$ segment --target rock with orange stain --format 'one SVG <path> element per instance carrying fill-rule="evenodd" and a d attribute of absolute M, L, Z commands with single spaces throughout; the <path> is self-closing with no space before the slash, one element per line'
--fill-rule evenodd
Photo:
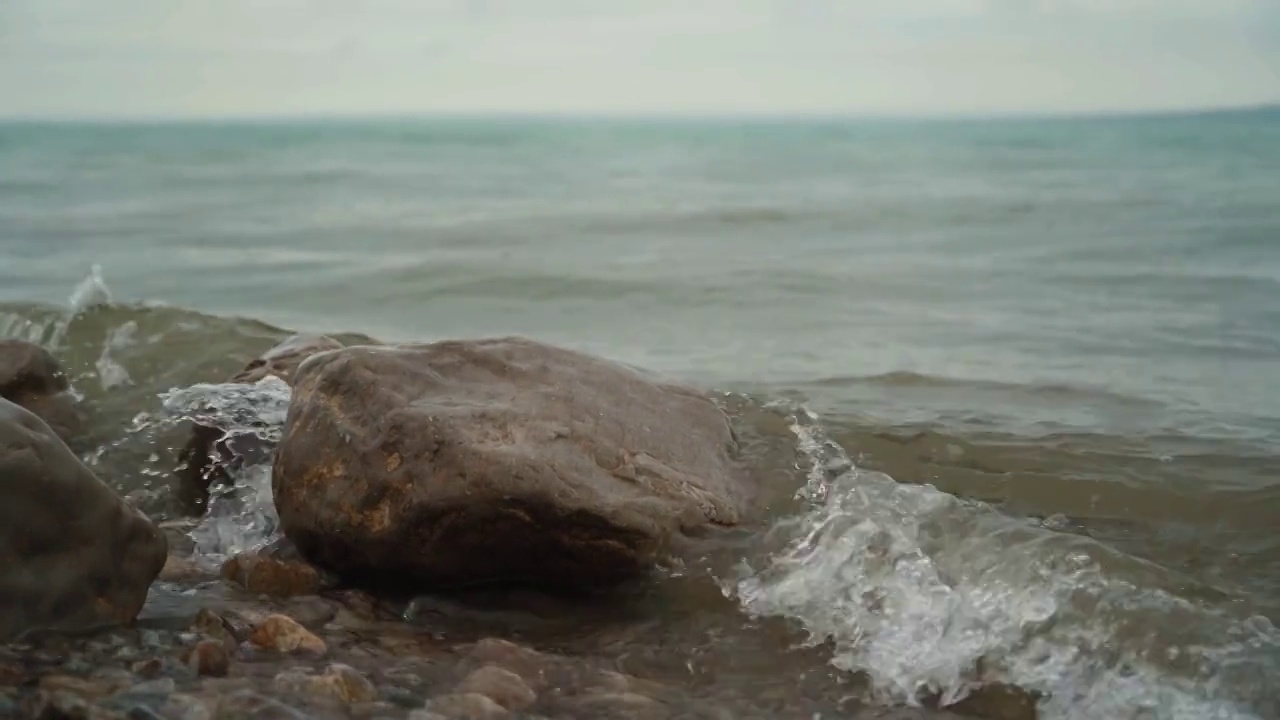
<path fill-rule="evenodd" d="M 68 379 L 61 365 L 48 351 L 36 344 L 16 339 L 0 339 L 0 396 L 31 411 L 42 419 L 65 443 L 74 444 L 83 429 L 85 418 L 71 393 Z"/>
<path fill-rule="evenodd" d="M 251 631 L 248 639 L 251 644 L 261 649 L 290 654 L 324 655 L 327 651 L 327 647 L 323 640 L 288 616 L 277 614 L 268 616 Z"/>
<path fill-rule="evenodd" d="M 735 441 L 725 414 L 707 395 L 604 359 L 520 338 L 508 338 L 412 345 L 345 348 L 313 357 L 297 373 L 288 422 L 274 464 L 273 487 L 282 529 L 308 559 L 358 585 L 429 589 L 485 583 L 523 583 L 558 589 L 600 588 L 636 576 L 686 539 L 710 527 L 737 525 L 755 503 L 755 492 L 734 462 Z"/>
<path fill-rule="evenodd" d="M 180 454 L 179 489 L 182 500 L 192 514 L 203 514 L 210 488 L 228 482 L 227 467 L 238 464 L 255 464 L 269 460 L 273 448 L 260 437 L 250 434 L 226 436 L 220 428 L 198 424 L 193 428 L 192 436 Z M 343 347 L 342 343 L 328 336 L 299 334 L 291 336 L 259 356 L 227 382 L 253 384 L 269 376 L 274 376 L 290 384 L 299 366 L 312 355 Z"/>
<path fill-rule="evenodd" d="M 287 597 L 316 594 L 322 587 L 321 576 L 313 566 L 301 560 L 277 558 L 261 553 L 252 552 L 239 554 L 224 563 L 221 572 L 223 579 L 241 587 L 252 594 L 279 597 Z"/>
<path fill-rule="evenodd" d="M 31 411 L 0 398 L 0 641 L 24 631 L 42 628 L 72 630 L 133 622 L 143 605 L 149 589 L 167 560 L 167 543 L 161 530 L 99 479 L 66 447 L 50 426 Z"/>

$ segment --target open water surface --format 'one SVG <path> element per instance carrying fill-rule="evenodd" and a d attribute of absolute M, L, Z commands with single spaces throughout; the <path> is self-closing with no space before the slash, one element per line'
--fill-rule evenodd
<path fill-rule="evenodd" d="M 438 120 L 418 122 L 0 126 L 0 334 L 44 342 L 66 365 L 96 417 L 83 454 L 103 478 L 157 517 L 175 513 L 168 480 L 182 419 L 213 397 L 228 428 L 277 433 L 289 393 L 279 382 L 239 389 L 217 384 L 292 330 L 362 334 L 386 341 L 521 334 L 602 354 L 702 386 L 722 398 L 776 501 L 766 524 L 726 537 L 699 561 L 668 569 L 628 606 L 583 620 L 530 611 L 485 619 L 568 652 L 598 656 L 732 706 L 847 717 L 859 703 L 910 704 L 926 694 L 959 699 L 979 683 L 1004 682 L 1042 693 L 1043 719 L 1280 718 L 1280 213 L 1280 114 L 1260 112 L 1146 118 L 913 123 Z M 235 493 L 219 499 L 194 538 L 210 560 L 273 532 L 267 468 L 246 468 Z"/>

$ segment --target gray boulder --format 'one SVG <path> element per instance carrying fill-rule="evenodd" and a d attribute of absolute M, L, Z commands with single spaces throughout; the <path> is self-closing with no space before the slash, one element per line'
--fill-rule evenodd
<path fill-rule="evenodd" d="M 39 345 L 16 339 L 0 339 L 0 397 L 27 408 L 46 422 L 64 442 L 74 443 L 84 427 L 84 418 L 69 390 L 69 383 L 63 368 L 51 354 Z"/>
<path fill-rule="evenodd" d="M 166 562 L 167 542 L 158 527 L 130 506 L 80 462 L 42 419 L 20 406 L 0 398 L 0 641 L 32 629 L 81 629 L 132 622 L 142 607 L 150 586 Z"/>
<path fill-rule="evenodd" d="M 726 417 L 710 399 L 693 389 L 656 380 L 616 362 L 524 339 L 506 338 L 380 347 L 352 347 L 311 358 L 299 368 L 284 434 L 275 459 L 273 487 L 282 529 L 308 559 L 357 584 L 444 588 L 491 583 L 518 583 L 570 590 L 606 586 L 637 575 L 684 539 L 712 527 L 739 524 L 755 495 L 732 459 L 734 440 Z"/>

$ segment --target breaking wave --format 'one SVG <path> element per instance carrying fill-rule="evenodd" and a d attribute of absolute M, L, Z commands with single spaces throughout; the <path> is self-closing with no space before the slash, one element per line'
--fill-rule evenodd
<path fill-rule="evenodd" d="M 751 616 L 788 618 L 804 628 L 815 645 L 830 642 L 834 667 L 867 676 L 878 700 L 917 705 L 934 696 L 944 705 L 955 703 L 985 684 L 1002 683 L 1039 695 L 1038 714 L 1046 720 L 1140 719 L 1234 720 L 1274 718 L 1280 708 L 1280 633 L 1268 619 L 1247 609 L 1247 604 L 1082 536 L 1054 531 L 1049 523 L 1007 516 L 987 505 L 954 497 L 928 486 L 900 484 L 885 474 L 857 469 L 842 448 L 827 438 L 815 415 L 805 410 L 794 413 L 792 427 L 809 477 L 803 493 L 810 509 L 773 528 L 782 546 L 753 568 L 745 562 L 724 588 Z"/>

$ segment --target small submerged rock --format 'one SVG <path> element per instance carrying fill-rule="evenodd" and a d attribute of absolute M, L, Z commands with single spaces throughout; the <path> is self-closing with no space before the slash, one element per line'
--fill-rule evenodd
<path fill-rule="evenodd" d="M 67 447 L 46 423 L 27 409 L 0 398 L 0 640 L 34 628 L 78 629 L 133 622 L 142 608 L 150 586 L 166 562 L 167 542 L 158 527 L 97 478 Z"/>
<path fill-rule="evenodd" d="M 576 717 L 605 718 L 625 718 L 629 720 L 663 720 L 671 714 L 665 705 L 647 696 L 629 692 L 616 693 L 604 692 L 593 692 L 571 697 L 561 701 L 561 705 Z"/>
<path fill-rule="evenodd" d="M 173 720 L 212 720 L 213 713 L 205 702 L 198 698 L 187 694 L 175 693 L 169 697 L 159 711 L 160 717 Z"/>
<path fill-rule="evenodd" d="M 240 641 L 247 638 L 251 628 L 247 627 L 238 627 L 218 613 L 206 608 L 198 611 L 191 625 L 191 630 L 206 638 L 219 643 L 229 654 L 237 649 Z"/>
<path fill-rule="evenodd" d="M 21 717 L 34 718 L 38 720 L 49 720 L 67 718 L 81 718 L 97 720 L 105 720 L 123 717 L 116 713 L 108 714 L 93 707 L 88 699 L 67 691 L 50 691 L 42 689 L 25 697 L 19 707 L 18 712 Z"/>
<path fill-rule="evenodd" d="M 119 688 L 110 683 L 63 675 L 47 675 L 39 679 L 38 685 L 40 689 L 51 693 L 64 692 L 85 698 L 96 698 L 109 695 Z"/>
<path fill-rule="evenodd" d="M 248 718 L 255 720 L 313 720 L 310 715 L 274 699 L 249 690 L 243 690 L 220 697 L 213 715 L 213 720 L 242 720 Z"/>
<path fill-rule="evenodd" d="M 213 640 L 201 640 L 188 650 L 183 659 L 184 663 L 199 676 L 218 677 L 225 677 L 229 672 L 231 661 L 230 656 L 224 643 Z"/>
<path fill-rule="evenodd" d="M 250 643 L 261 649 L 290 654 L 295 653 L 315 655 L 324 655 L 327 651 L 327 646 L 323 640 L 288 616 L 276 614 L 267 617 L 252 630 L 248 638 Z"/>
<path fill-rule="evenodd" d="M 329 698 L 346 703 L 364 703 L 374 701 L 378 695 L 376 688 L 366 677 L 350 666 L 342 664 L 331 664 L 320 674 L 310 674 L 300 670 L 290 670 L 276 676 L 273 684 L 276 690 L 283 693 Z"/>
<path fill-rule="evenodd" d="M 450 720 L 501 720 L 511 717 L 511 713 L 504 707 L 485 695 L 473 692 L 444 695 L 433 699 L 425 706 L 428 712 Z"/>
<path fill-rule="evenodd" d="M 210 575 L 209 571 L 200 566 L 193 557 L 169 554 L 157 578 L 163 582 L 185 583 L 193 583 L 208 579 Z"/>
<path fill-rule="evenodd" d="M 509 711 L 517 712 L 532 706 L 538 697 L 519 675 L 495 665 L 487 665 L 469 674 L 458 686 L 454 692 L 463 694 L 476 693 L 486 696 Z"/>
<path fill-rule="evenodd" d="M 281 559 L 257 553 L 242 553 L 233 557 L 224 564 L 221 570 L 223 579 L 240 587 L 253 594 L 283 597 L 315 594 L 322 588 L 322 581 L 319 572 L 305 561 Z"/>

